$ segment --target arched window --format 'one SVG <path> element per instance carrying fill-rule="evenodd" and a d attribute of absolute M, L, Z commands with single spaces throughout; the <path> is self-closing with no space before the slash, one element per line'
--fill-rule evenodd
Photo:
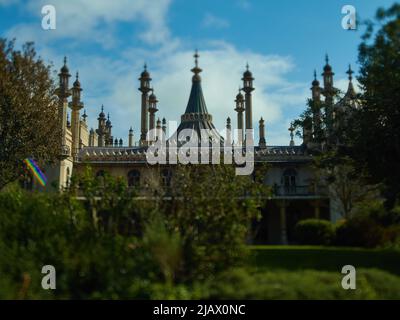
<path fill-rule="evenodd" d="M 295 193 L 296 193 L 296 179 L 297 173 L 295 169 L 289 168 L 291 169 L 286 169 L 283 174 L 283 184 L 285 193 L 290 193 L 288 194 Z"/>
<path fill-rule="evenodd" d="M 137 170 L 131 170 L 128 174 L 128 186 L 131 187 L 136 187 L 140 186 L 140 172 Z"/>
<path fill-rule="evenodd" d="M 169 169 L 163 169 L 161 173 L 162 183 L 163 186 L 166 187 L 170 187 L 171 185 L 172 175 L 172 171 Z"/>

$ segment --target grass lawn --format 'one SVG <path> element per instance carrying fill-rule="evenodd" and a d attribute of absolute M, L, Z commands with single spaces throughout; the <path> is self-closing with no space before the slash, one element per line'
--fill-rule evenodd
<path fill-rule="evenodd" d="M 331 247 L 305 246 L 251 246 L 252 253 L 251 262 L 255 269 L 259 271 L 286 270 L 290 271 L 303 270 L 331 271 L 340 272 L 344 265 L 352 265 L 356 268 L 369 269 L 378 269 L 400 276 L 400 251 L 393 250 Z"/>
<path fill-rule="evenodd" d="M 379 249 L 371 250 L 356 248 L 343 248 L 308 246 L 252 246 L 251 262 L 250 267 L 243 271 L 238 270 L 215 282 L 217 289 L 214 298 L 235 299 L 317 299 L 339 300 L 356 299 L 366 300 L 385 299 L 400 299 L 400 251 Z M 356 269 L 356 290 L 343 290 L 341 283 L 344 275 L 340 273 L 344 265 L 353 265 Z"/>

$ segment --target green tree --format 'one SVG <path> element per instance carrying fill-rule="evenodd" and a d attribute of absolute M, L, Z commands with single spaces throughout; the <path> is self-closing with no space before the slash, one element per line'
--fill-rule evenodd
<path fill-rule="evenodd" d="M 21 52 L 15 49 L 14 42 L 0 39 L 0 190 L 7 184 L 16 180 L 24 172 L 23 160 L 28 157 L 36 158 L 40 165 L 44 165 L 55 160 L 59 152 L 61 129 L 58 121 L 57 104 L 57 98 L 54 94 L 55 88 L 51 75 L 50 67 L 45 65 L 42 59 L 37 58 L 33 43 L 26 43 Z"/>
<path fill-rule="evenodd" d="M 359 171 L 368 171 L 372 183 L 383 183 L 385 187 L 384 193 L 389 208 L 393 206 L 400 192 L 400 63 L 400 4 L 395 4 L 387 10 L 383 9 L 378 10 L 374 21 L 368 22 L 366 31 L 363 37 L 363 41 L 359 47 L 360 76 L 358 78 L 362 91 L 362 107 L 355 112 L 351 120 L 351 126 L 347 126 L 346 130 L 347 144 L 349 148 L 345 150 L 345 154 L 349 154 L 356 162 Z"/>

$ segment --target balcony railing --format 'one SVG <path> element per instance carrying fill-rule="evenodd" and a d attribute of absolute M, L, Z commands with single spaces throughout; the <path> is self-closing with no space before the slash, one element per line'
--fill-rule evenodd
<path fill-rule="evenodd" d="M 306 185 L 308 186 L 274 186 L 273 188 L 273 192 L 275 196 L 326 196 L 327 194 L 327 188 L 324 186 Z"/>

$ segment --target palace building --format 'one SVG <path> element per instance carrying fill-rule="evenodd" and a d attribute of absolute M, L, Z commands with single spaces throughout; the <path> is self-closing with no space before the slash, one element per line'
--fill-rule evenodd
<path fill-rule="evenodd" d="M 68 83 L 71 76 L 65 59 L 59 74 L 59 86 L 57 93 L 59 100 L 59 116 L 63 134 L 60 160 L 58 165 L 46 169 L 50 189 L 51 182 L 56 183 L 60 189 L 67 187 L 72 173 L 82 171 L 88 163 L 98 177 L 106 172 L 111 175 L 125 177 L 127 185 L 140 188 L 149 179 L 156 179 L 161 186 L 169 185 L 174 174 L 174 165 L 152 166 L 146 160 L 146 150 L 161 137 L 167 134 L 167 119 L 157 119 L 158 102 L 151 85 L 152 80 L 146 65 L 139 78 L 141 99 L 141 127 L 139 140 L 135 141 L 132 127 L 127 133 L 127 143 L 114 137 L 112 131 L 113 127 L 109 115 L 105 115 L 103 105 L 98 117 L 98 125 L 96 129 L 88 129 L 86 112 L 81 113 L 84 107 L 81 97 L 82 89 L 77 73 L 71 89 Z M 313 168 L 313 150 L 319 147 L 313 138 L 313 130 L 318 127 L 321 120 L 320 111 L 315 111 L 310 126 L 303 129 L 303 143 L 295 146 L 294 137 L 294 127 L 289 128 L 290 136 L 288 144 L 283 146 L 269 145 L 265 132 L 264 118 L 259 119 L 259 141 L 254 147 L 254 165 L 256 170 L 260 164 L 267 163 L 269 167 L 264 182 L 273 188 L 273 195 L 262 210 L 262 219 L 254 228 L 254 237 L 252 241 L 256 243 L 283 244 L 292 243 L 294 225 L 300 220 L 314 217 L 335 221 L 340 218 L 337 202 L 330 194 L 328 184 L 315 176 Z M 187 105 L 175 134 L 166 138 L 169 142 L 177 134 L 186 128 L 199 132 L 203 129 L 208 129 L 211 134 L 210 139 L 226 139 L 236 140 L 236 145 L 240 147 L 246 143 L 245 130 L 253 129 L 252 101 L 254 77 L 248 66 L 243 74 L 243 86 L 234 100 L 232 111 L 236 112 L 236 127 L 238 134 L 234 137 L 221 137 L 214 125 L 212 116 L 209 112 L 203 95 L 198 60 L 199 56 L 196 51 L 192 82 L 192 86 Z M 348 71 L 349 81 L 348 90 L 341 101 L 335 101 L 337 90 L 334 85 L 332 68 L 326 56 L 326 63 L 323 69 L 323 86 L 321 87 L 315 71 L 311 89 L 311 101 L 318 102 L 324 100 L 326 107 L 324 111 L 326 117 L 334 125 L 335 115 L 357 104 L 356 96 L 352 80 L 353 72 L 350 67 Z M 227 117 L 226 128 L 229 133 L 233 126 L 231 119 Z"/>

